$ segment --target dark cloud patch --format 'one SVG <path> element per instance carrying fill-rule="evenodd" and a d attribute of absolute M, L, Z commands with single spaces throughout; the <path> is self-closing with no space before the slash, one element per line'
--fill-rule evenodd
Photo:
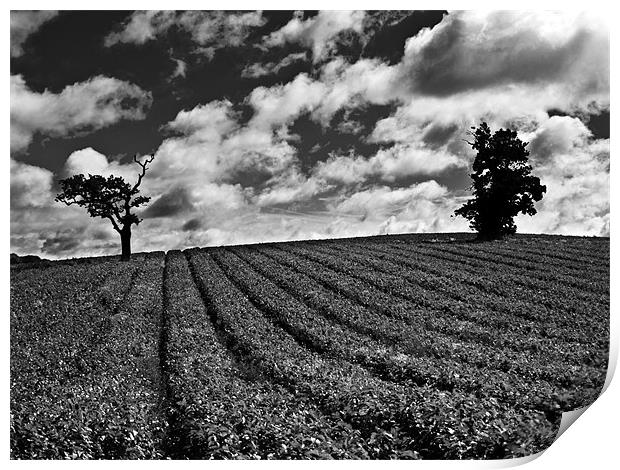
<path fill-rule="evenodd" d="M 85 226 L 80 228 L 74 229 L 64 232 L 57 232 L 54 236 L 50 236 L 44 239 L 41 249 L 43 253 L 54 255 L 65 254 L 74 250 L 80 246 L 84 238 L 84 234 L 86 230 Z"/>
<path fill-rule="evenodd" d="M 334 39 L 335 47 L 332 55 L 341 57 L 351 63 L 356 62 L 361 57 L 364 47 L 364 38 L 354 30 L 345 30 L 338 33 Z"/>
<path fill-rule="evenodd" d="M 113 234 L 106 230 L 101 229 L 97 229 L 92 232 L 91 236 L 94 240 L 105 241 L 110 240 L 113 238 Z"/>
<path fill-rule="evenodd" d="M 443 171 L 433 175 L 431 179 L 452 191 L 456 191 L 469 190 L 472 182 L 470 177 L 471 167 L 455 167 L 453 166 Z M 406 188 L 411 186 L 429 181 L 428 175 L 403 175 L 392 180 L 386 179 L 380 175 L 373 175 L 365 179 L 364 183 L 353 188 L 354 192 L 367 189 L 378 186 L 384 186 L 396 190 L 400 188 Z"/>
<path fill-rule="evenodd" d="M 458 126 L 454 124 L 448 126 L 444 126 L 440 124 L 431 124 L 427 129 L 424 134 L 422 138 L 423 142 L 429 147 L 433 149 L 436 149 L 446 144 L 453 134 L 458 130 Z"/>
<path fill-rule="evenodd" d="M 270 169 L 264 166 L 258 165 L 255 159 L 254 164 L 239 165 L 229 171 L 221 180 L 222 182 L 230 184 L 240 184 L 243 188 L 252 187 L 261 187 L 271 179 L 274 175 Z"/>
<path fill-rule="evenodd" d="M 190 211 L 193 209 L 193 204 L 187 190 L 182 187 L 177 187 L 164 194 L 148 207 L 141 215 L 145 218 L 153 218 L 174 216 L 175 215 Z"/>
<path fill-rule="evenodd" d="M 183 224 L 182 229 L 184 231 L 195 231 L 203 227 L 203 220 L 199 218 L 192 218 L 187 221 Z"/>
<path fill-rule="evenodd" d="M 390 64 L 397 64 L 403 56 L 405 43 L 407 39 L 414 36 L 425 27 L 432 27 L 442 21 L 447 12 L 442 10 L 433 10 L 431 11 L 377 11 L 369 12 L 365 22 L 365 35 L 368 36 L 368 40 L 362 52 L 362 57 L 379 58 Z"/>

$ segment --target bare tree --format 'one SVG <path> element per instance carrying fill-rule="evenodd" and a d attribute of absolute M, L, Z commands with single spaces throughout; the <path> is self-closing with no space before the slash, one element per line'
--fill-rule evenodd
<path fill-rule="evenodd" d="M 121 260 L 129 261 L 131 253 L 131 225 L 137 225 L 142 221 L 131 210 L 149 202 L 151 198 L 138 195 L 140 185 L 149 165 L 153 161 L 154 156 L 149 157 L 142 163 L 134 156 L 132 160 L 141 167 L 137 182 L 132 186 L 121 177 L 111 175 L 106 178 L 100 175 L 88 175 L 78 174 L 60 181 L 62 191 L 56 196 L 55 200 L 70 205 L 85 207 L 91 217 L 99 217 L 108 219 L 121 238 Z"/>

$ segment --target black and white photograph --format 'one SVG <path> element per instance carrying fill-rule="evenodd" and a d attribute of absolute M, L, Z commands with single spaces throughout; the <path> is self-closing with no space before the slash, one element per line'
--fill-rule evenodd
<path fill-rule="evenodd" d="M 610 22 L 602 9 L 546 9 L 378 10 L 298 10 L 294 2 L 279 11 L 254 1 L 252 10 L 26 10 L 13 3 L 10 14 L 10 270 L 7 329 L 11 460 L 508 460 L 530 458 L 548 450 L 564 430 L 567 417 L 593 404 L 610 381 L 610 209 Z"/>

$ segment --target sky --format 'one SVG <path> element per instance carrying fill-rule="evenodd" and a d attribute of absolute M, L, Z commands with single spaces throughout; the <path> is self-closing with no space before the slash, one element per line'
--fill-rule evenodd
<path fill-rule="evenodd" d="M 535 216 L 517 216 L 518 232 L 609 236 L 610 203 L 609 192 L 609 34 L 607 22 L 592 12 L 516 11 L 137 11 L 15 11 L 11 12 L 10 82 L 10 252 L 39 255 L 50 259 L 119 253 L 119 237 L 107 220 L 89 218 L 83 209 L 54 202 L 59 180 L 75 174 L 114 174 L 135 182 L 139 168 L 131 158 L 155 155 L 140 192 L 153 199 L 138 213 L 143 220 L 133 231 L 133 251 L 181 249 L 187 247 L 400 233 L 470 231 L 467 220 L 451 215 L 471 195 L 469 174 L 475 154 L 466 142 L 470 128 L 484 120 L 494 129 L 512 127 L 528 145 L 533 172 L 548 188 Z"/>

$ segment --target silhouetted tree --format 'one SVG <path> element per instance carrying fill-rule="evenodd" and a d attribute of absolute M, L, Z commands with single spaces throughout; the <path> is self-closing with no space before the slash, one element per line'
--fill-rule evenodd
<path fill-rule="evenodd" d="M 131 228 L 133 224 L 137 225 L 142 221 L 131 210 L 149 202 L 150 197 L 138 196 L 140 185 L 149 165 L 153 161 L 154 155 L 141 162 L 134 156 L 134 160 L 141 168 L 137 182 L 132 186 L 122 178 L 111 175 L 106 178 L 100 175 L 89 175 L 87 179 L 82 173 L 60 181 L 62 191 L 56 196 L 55 200 L 70 205 L 77 205 L 86 208 L 91 217 L 100 217 L 110 220 L 115 230 L 120 234 L 122 251 L 121 260 L 129 261 L 131 253 Z"/>
<path fill-rule="evenodd" d="M 471 134 L 475 140 L 467 143 L 477 152 L 473 165 L 472 181 L 473 197 L 454 213 L 470 220 L 470 227 L 477 231 L 479 239 L 496 239 L 516 232 L 516 226 L 513 219 L 519 212 L 530 215 L 537 214 L 533 202 L 541 200 L 546 190 L 546 186 L 540 184 L 540 179 L 530 174 L 532 169 L 528 162 L 529 151 L 525 148 L 528 143 L 520 140 L 515 130 L 501 129 L 492 134 L 488 125 L 483 121 L 478 128 L 472 127 L 475 131 Z"/>

